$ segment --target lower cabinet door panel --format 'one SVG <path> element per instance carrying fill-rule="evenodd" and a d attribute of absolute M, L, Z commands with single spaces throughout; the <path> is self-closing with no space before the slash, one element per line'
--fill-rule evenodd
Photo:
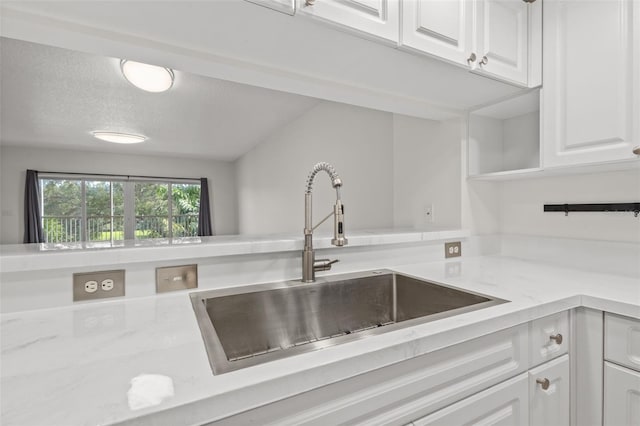
<path fill-rule="evenodd" d="M 530 426 L 546 426 L 550 425 L 559 426 L 570 426 L 570 368 L 568 355 L 563 356 L 529 371 L 529 394 Z"/>
<path fill-rule="evenodd" d="M 481 424 L 479 425 L 522 426 L 528 424 L 528 375 L 524 373 L 436 412 L 425 417 L 413 421 L 413 426 L 432 426 L 439 425 L 443 426 Z"/>
<path fill-rule="evenodd" d="M 604 374 L 604 426 L 637 426 L 640 422 L 640 373 L 605 361 Z"/>

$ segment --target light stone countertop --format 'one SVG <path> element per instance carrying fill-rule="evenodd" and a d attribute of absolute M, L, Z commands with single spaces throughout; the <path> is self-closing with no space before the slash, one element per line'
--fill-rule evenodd
<path fill-rule="evenodd" d="M 61 308 L 1 315 L 1 419 L 3 425 L 89 425 L 119 423 L 142 425 L 164 424 L 177 426 L 197 424 L 223 417 L 400 361 L 567 309 L 584 306 L 640 319 L 640 279 L 589 272 L 541 263 L 497 256 L 484 256 L 403 266 L 392 270 L 512 301 L 511 302 L 395 331 L 217 376 L 212 375 L 188 293 L 101 302 Z M 173 396 L 143 395 L 134 400 L 128 398 L 132 380 L 142 375 L 163 375 L 173 386 Z"/>
<path fill-rule="evenodd" d="M 304 242 L 304 237 L 302 232 L 294 234 L 237 235 L 205 237 L 163 238 L 139 240 L 28 244 L 12 244 L 0 245 L 0 271 L 4 273 L 79 267 L 89 265 L 98 266 L 125 263 L 156 262 L 166 260 L 175 261 L 185 259 L 189 260 L 221 256 L 294 251 L 302 251 Z M 461 229 L 421 231 L 410 229 L 387 229 L 356 230 L 348 232 L 349 247 L 370 246 L 374 245 L 412 243 L 452 239 L 461 239 L 469 237 L 470 231 Z M 314 249 L 330 248 L 333 235 L 326 232 L 317 232 L 314 236 Z M 69 252 L 73 252 L 74 256 L 69 256 Z"/>

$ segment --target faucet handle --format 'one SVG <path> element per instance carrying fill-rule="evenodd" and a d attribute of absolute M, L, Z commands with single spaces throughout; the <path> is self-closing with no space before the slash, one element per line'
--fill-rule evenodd
<path fill-rule="evenodd" d="M 339 262 L 339 259 L 332 260 L 328 259 L 316 259 L 314 263 L 313 267 L 315 271 L 326 271 L 331 269 L 332 264 Z"/>

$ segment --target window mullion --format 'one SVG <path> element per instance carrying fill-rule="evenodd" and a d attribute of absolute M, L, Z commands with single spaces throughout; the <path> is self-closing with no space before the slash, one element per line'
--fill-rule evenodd
<path fill-rule="evenodd" d="M 172 183 L 168 181 L 168 228 L 169 238 L 172 238 L 173 234 L 173 206 L 172 187 Z"/>
<path fill-rule="evenodd" d="M 134 182 L 130 181 L 126 181 L 124 184 L 124 223 L 125 239 L 134 239 L 135 237 L 136 220 L 135 213 L 135 199 Z"/>
<path fill-rule="evenodd" d="M 81 216 L 80 239 L 82 241 L 88 241 L 87 226 L 87 219 L 86 196 L 86 182 L 83 178 L 81 181 Z"/>
<path fill-rule="evenodd" d="M 110 195 L 110 240 L 113 244 L 114 240 L 114 209 L 113 188 L 113 182 L 109 181 Z"/>

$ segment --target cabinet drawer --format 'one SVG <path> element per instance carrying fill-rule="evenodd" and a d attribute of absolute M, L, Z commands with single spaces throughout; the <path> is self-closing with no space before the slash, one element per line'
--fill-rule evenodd
<path fill-rule="evenodd" d="M 632 426 L 637 425 L 640 418 L 640 373 L 605 361 L 604 372 L 604 426 Z"/>
<path fill-rule="evenodd" d="M 415 419 L 433 412 L 527 370 L 528 362 L 528 352 L 526 348 L 528 336 L 528 324 L 518 326 L 443 349 L 298 395 L 221 420 L 215 424 L 303 425 L 358 424 L 370 426 L 377 425 L 403 425 Z"/>
<path fill-rule="evenodd" d="M 531 366 L 535 366 L 567 353 L 569 342 L 569 311 L 559 313 L 535 320 L 530 323 L 530 352 Z"/>
<path fill-rule="evenodd" d="M 569 426 L 570 422 L 570 376 L 569 355 L 563 356 L 529 371 L 529 394 L 530 426 L 543 426 L 547 425 L 562 426 Z"/>
<path fill-rule="evenodd" d="M 443 426 L 477 424 L 488 425 L 515 426 L 526 425 L 528 421 L 528 385 L 527 373 L 525 373 L 490 388 L 425 417 L 413 421 L 413 426 L 432 426 L 439 425 Z"/>
<path fill-rule="evenodd" d="M 607 313 L 605 316 L 605 359 L 638 371 L 640 371 L 640 320 L 629 318 Z"/>

